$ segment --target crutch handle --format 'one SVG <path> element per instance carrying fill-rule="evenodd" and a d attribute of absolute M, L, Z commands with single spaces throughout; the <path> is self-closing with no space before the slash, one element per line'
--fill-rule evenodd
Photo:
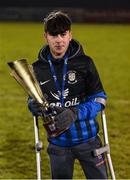
<path fill-rule="evenodd" d="M 110 148 L 108 143 L 107 145 L 106 145 L 103 147 L 96 149 L 93 151 L 94 155 L 94 156 L 98 156 L 104 153 L 110 153 Z"/>
<path fill-rule="evenodd" d="M 38 143 L 37 142 L 35 146 L 36 152 L 38 151 L 42 151 L 41 150 L 43 146 L 43 143 L 40 141 Z"/>

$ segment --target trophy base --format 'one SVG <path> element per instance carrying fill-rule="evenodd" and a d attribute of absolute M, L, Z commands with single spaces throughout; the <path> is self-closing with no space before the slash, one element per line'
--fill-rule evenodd
<path fill-rule="evenodd" d="M 47 132 L 49 137 L 56 137 L 61 134 L 69 128 L 70 127 L 66 128 L 62 129 L 62 131 L 60 128 L 60 131 L 57 127 L 56 129 L 55 122 L 54 123 L 53 119 L 49 119 L 49 121 L 45 122 L 43 122 L 43 126 L 44 126 Z"/>

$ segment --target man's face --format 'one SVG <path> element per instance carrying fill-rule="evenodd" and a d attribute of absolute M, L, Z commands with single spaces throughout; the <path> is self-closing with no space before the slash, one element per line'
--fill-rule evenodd
<path fill-rule="evenodd" d="M 64 33 L 56 35 L 51 35 L 47 32 L 46 34 L 45 32 L 45 38 L 50 48 L 50 50 L 52 54 L 54 57 L 55 58 L 59 58 L 63 57 L 69 45 L 70 40 L 71 42 L 72 36 L 71 31 L 67 30 L 69 31 L 65 31 Z"/>

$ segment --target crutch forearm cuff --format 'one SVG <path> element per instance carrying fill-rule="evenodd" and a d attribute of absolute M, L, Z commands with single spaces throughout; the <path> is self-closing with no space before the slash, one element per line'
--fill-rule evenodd
<path fill-rule="evenodd" d="M 94 101 L 99 103 L 103 105 L 105 109 L 106 105 L 106 99 L 99 97 L 97 97 L 97 99 L 96 97 Z"/>

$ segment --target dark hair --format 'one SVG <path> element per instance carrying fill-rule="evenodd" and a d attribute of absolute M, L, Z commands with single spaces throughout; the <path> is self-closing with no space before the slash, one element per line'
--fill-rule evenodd
<path fill-rule="evenodd" d="M 54 11 L 52 12 L 51 12 L 48 16 L 44 18 L 44 29 L 46 33 L 47 31 L 50 35 L 54 35 L 61 34 L 68 30 L 71 30 L 71 20 L 67 14 L 61 11 Z"/>

